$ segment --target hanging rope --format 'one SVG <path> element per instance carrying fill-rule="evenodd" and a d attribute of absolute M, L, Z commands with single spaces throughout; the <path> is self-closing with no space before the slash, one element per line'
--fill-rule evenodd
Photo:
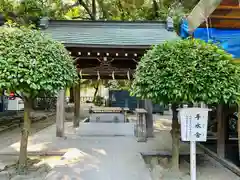
<path fill-rule="evenodd" d="M 98 79 L 98 80 L 102 79 L 100 77 L 99 71 L 97 71 Z"/>
<path fill-rule="evenodd" d="M 128 80 L 130 80 L 130 72 L 128 70 L 127 75 Z"/>
<path fill-rule="evenodd" d="M 112 73 L 112 79 L 115 80 L 114 70 Z"/>
<path fill-rule="evenodd" d="M 208 18 L 206 18 L 206 24 L 207 34 L 208 42 L 210 38 L 209 29 Z"/>
<path fill-rule="evenodd" d="M 207 38 L 208 42 L 210 39 L 209 26 L 208 21 L 208 17 L 205 17 L 205 16 L 201 11 L 200 16 L 204 17 L 202 18 L 205 19 L 207 32 L 207 36 L 208 40 Z"/>
<path fill-rule="evenodd" d="M 80 70 L 79 75 L 80 75 L 80 79 L 82 79 L 82 70 Z"/>
<path fill-rule="evenodd" d="M 212 27 L 212 23 L 211 18 L 209 18 L 209 22 L 210 34 L 210 38 L 212 39 L 213 38 Z"/>

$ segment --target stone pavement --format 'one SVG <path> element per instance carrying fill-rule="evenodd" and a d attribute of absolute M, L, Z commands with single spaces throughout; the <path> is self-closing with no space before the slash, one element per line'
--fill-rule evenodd
<path fill-rule="evenodd" d="M 28 148 L 28 152 L 57 153 L 62 152 L 63 154 L 67 152 L 68 156 L 75 158 L 75 162 L 69 163 L 63 163 L 64 158 L 57 163 L 55 165 L 51 172 L 47 175 L 46 180 L 94 180 L 151 180 L 150 172 L 147 168 L 141 155 L 141 153 L 147 154 L 162 151 L 171 151 L 171 139 L 168 131 L 162 132 L 161 136 L 157 136 L 158 138 L 149 139 L 147 143 L 138 143 L 132 133 L 133 124 L 123 124 L 130 127 L 125 127 L 126 131 L 121 133 L 122 129 L 121 125 L 108 123 L 99 127 L 98 131 L 96 126 L 93 131 L 96 131 L 95 136 L 88 134 L 93 132 L 88 125 L 82 123 L 78 129 L 72 129 L 72 123 L 66 123 L 65 131 L 66 133 L 66 138 L 59 138 L 55 137 L 55 133 L 56 129 L 55 125 L 49 127 L 30 137 Z M 18 153 L 19 149 L 19 142 L 0 150 L 0 153 Z M 183 144 L 180 151 L 185 151 L 189 149 L 188 145 Z M 113 125 L 116 125 L 115 130 L 120 136 L 113 134 L 111 130 Z M 169 146 L 165 145 L 167 140 Z M 105 133 L 103 129 L 107 129 Z"/>

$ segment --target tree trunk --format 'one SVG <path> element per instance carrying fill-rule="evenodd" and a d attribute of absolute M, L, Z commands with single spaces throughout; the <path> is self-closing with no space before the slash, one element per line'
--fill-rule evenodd
<path fill-rule="evenodd" d="M 24 98 L 24 122 L 21 134 L 21 141 L 20 150 L 19 161 L 19 165 L 18 167 L 19 173 L 24 173 L 26 171 L 27 165 L 27 152 L 28 138 L 30 130 L 31 124 L 30 116 L 31 108 L 32 108 L 31 106 L 32 104 L 30 99 Z"/>
<path fill-rule="evenodd" d="M 153 15 L 155 20 L 157 17 L 159 17 L 159 8 L 158 4 L 156 0 L 153 0 Z"/>
<path fill-rule="evenodd" d="M 180 136 L 180 126 L 178 122 L 178 118 L 177 114 L 178 114 L 177 110 L 177 106 L 176 104 L 172 104 L 172 111 L 173 115 L 172 122 L 172 132 L 171 130 L 172 136 L 172 168 L 175 170 L 179 170 L 179 148 L 180 144 L 179 140 Z"/>
<path fill-rule="evenodd" d="M 150 100 L 144 100 L 144 104 L 145 108 L 147 111 L 146 125 L 147 133 L 147 137 L 153 137 L 153 117 L 152 113 L 153 109 L 152 101 Z"/>
<path fill-rule="evenodd" d="M 85 9 L 88 15 L 89 15 L 91 20 L 95 20 L 95 19 L 91 11 L 91 7 L 90 9 L 88 5 L 85 1 L 81 0 L 78 0 L 79 4 Z"/>
<path fill-rule="evenodd" d="M 75 94 L 74 109 L 74 118 L 73 127 L 75 128 L 79 127 L 80 115 L 80 101 L 81 103 L 80 98 L 81 100 L 80 91 L 80 83 L 78 84 L 76 84 L 75 89 Z"/>
<path fill-rule="evenodd" d="M 222 158 L 225 158 L 226 147 L 226 143 L 228 138 L 228 133 L 227 131 L 229 124 L 227 123 L 228 121 L 227 117 L 228 105 L 224 104 L 219 104 L 217 107 L 217 140 L 217 155 Z"/>
<path fill-rule="evenodd" d="M 239 119 L 240 115 L 240 102 L 238 102 L 238 114 L 237 127 L 238 141 L 238 150 L 239 154 L 238 152 L 239 158 L 240 160 L 240 117 Z"/>
<path fill-rule="evenodd" d="M 93 16 L 92 20 L 96 20 L 96 18 L 97 12 L 95 11 L 97 11 L 96 8 L 96 0 L 92 0 L 92 16 Z"/>
<path fill-rule="evenodd" d="M 95 89 L 93 100 L 93 102 L 95 102 L 98 91 L 99 87 L 99 82 L 98 82 L 96 87 L 94 87 Z"/>

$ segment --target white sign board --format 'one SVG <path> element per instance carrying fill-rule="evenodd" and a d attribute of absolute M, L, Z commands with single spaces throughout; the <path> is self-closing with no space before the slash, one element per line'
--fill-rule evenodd
<path fill-rule="evenodd" d="M 184 141 L 194 141 L 203 142 L 207 140 L 207 133 L 208 117 L 208 113 L 209 109 L 205 108 L 181 108 L 183 109 L 179 109 L 179 115 L 181 127 L 181 140 Z"/>

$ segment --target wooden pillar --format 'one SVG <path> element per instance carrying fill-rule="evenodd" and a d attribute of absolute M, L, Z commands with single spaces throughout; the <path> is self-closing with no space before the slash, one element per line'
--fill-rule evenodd
<path fill-rule="evenodd" d="M 75 102 L 74 107 L 74 116 L 73 127 L 79 127 L 80 115 L 80 83 L 75 86 L 74 94 L 75 92 L 74 97 L 74 104 Z"/>
<path fill-rule="evenodd" d="M 137 119 L 136 118 L 137 122 L 137 123 L 135 127 L 134 128 L 134 134 L 137 138 L 137 141 L 140 142 L 146 142 L 147 140 L 146 122 L 146 117 L 147 111 L 144 109 L 137 109 L 139 108 L 135 109 L 135 111 Z"/>
<path fill-rule="evenodd" d="M 64 90 L 60 90 L 57 100 L 57 104 L 56 119 L 56 136 L 59 137 L 63 137 L 64 135 L 64 129 L 65 113 L 65 107 L 64 109 L 65 101 L 65 92 Z"/>
<path fill-rule="evenodd" d="M 225 109 L 223 104 L 221 104 L 217 106 L 217 117 L 216 115 L 217 121 L 217 155 L 222 158 L 225 158 L 226 145 L 226 141 L 228 137 L 227 136 L 227 128 L 228 126 L 226 117 L 224 111 L 227 109 Z"/>
<path fill-rule="evenodd" d="M 74 88 L 71 87 L 70 90 L 70 100 L 69 101 L 70 103 L 74 103 Z"/>
<path fill-rule="evenodd" d="M 128 106 L 127 108 L 126 106 L 124 109 L 123 107 L 124 119 L 125 124 L 127 121 L 127 114 L 129 110 Z"/>
<path fill-rule="evenodd" d="M 137 99 L 137 109 L 141 108 L 140 107 L 140 101 L 141 100 Z"/>
<path fill-rule="evenodd" d="M 240 103 L 239 101 L 237 107 L 238 105 L 238 114 L 237 127 L 238 139 L 238 143 L 239 157 L 239 161 L 240 159 L 240 117 L 239 119 L 240 115 Z"/>
<path fill-rule="evenodd" d="M 153 137 L 153 116 L 152 114 L 153 108 L 151 100 L 144 100 L 144 105 L 146 112 L 147 110 L 146 119 L 146 123 L 147 137 Z"/>

